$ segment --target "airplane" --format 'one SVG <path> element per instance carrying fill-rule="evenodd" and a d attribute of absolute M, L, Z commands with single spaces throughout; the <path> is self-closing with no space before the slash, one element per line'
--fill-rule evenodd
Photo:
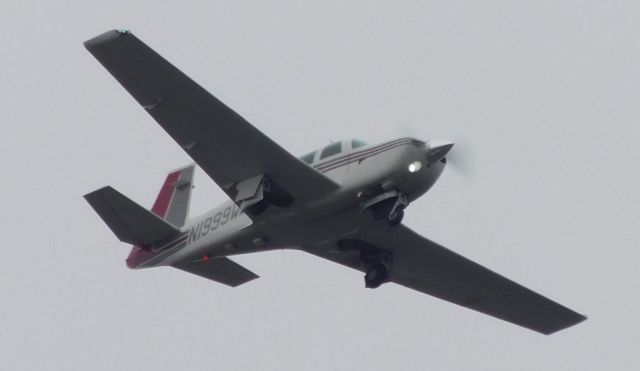
<path fill-rule="evenodd" d="M 582 322 L 586 317 L 506 278 L 418 234 L 402 224 L 404 209 L 433 186 L 445 168 L 448 154 L 454 144 L 449 141 L 400 138 L 373 145 L 357 139 L 336 142 L 297 158 L 273 141 L 171 64 L 127 30 L 112 30 L 86 41 L 85 47 L 226 194 L 229 201 L 196 218 L 187 219 L 195 164 L 169 172 L 151 209 L 147 210 L 109 186 L 83 196 L 120 241 L 133 245 L 125 264 L 132 269 L 169 266 L 233 287 L 249 282 L 259 276 L 231 260 L 229 256 L 279 249 L 297 249 L 363 272 L 366 288 L 376 288 L 385 283 L 392 282 L 544 334 L 550 334 Z"/>

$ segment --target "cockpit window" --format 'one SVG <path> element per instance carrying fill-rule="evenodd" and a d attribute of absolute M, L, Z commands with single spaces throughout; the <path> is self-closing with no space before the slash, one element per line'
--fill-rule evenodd
<path fill-rule="evenodd" d="M 299 159 L 308 164 L 312 164 L 315 157 L 315 155 L 316 151 L 309 153 L 299 158 Z"/>
<path fill-rule="evenodd" d="M 320 158 L 323 159 L 341 152 L 341 142 L 337 142 L 331 144 L 327 146 L 322 150 Z"/>
<path fill-rule="evenodd" d="M 361 147 L 367 146 L 368 144 L 362 140 L 357 139 L 353 139 L 351 142 L 352 149 L 355 149 Z"/>

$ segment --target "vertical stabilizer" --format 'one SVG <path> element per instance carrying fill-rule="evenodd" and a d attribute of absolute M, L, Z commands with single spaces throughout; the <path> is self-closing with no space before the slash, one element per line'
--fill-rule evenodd
<path fill-rule="evenodd" d="M 178 228 L 183 226 L 187 217 L 190 201 L 191 191 L 193 187 L 193 177 L 195 164 L 190 166 L 176 170 L 168 174 L 152 208 L 152 212 L 164 219 L 172 225 Z"/>

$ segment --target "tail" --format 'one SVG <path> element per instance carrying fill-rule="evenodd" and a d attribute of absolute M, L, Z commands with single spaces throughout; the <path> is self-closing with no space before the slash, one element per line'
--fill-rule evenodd
<path fill-rule="evenodd" d="M 143 266 L 151 266 L 156 262 L 151 260 L 158 256 L 160 252 L 186 244 L 187 234 L 180 231 L 187 217 L 191 193 L 194 165 L 171 172 L 167 177 L 150 212 L 109 186 L 99 189 L 84 196 L 87 201 L 113 232 L 121 241 L 134 245 L 126 264 L 131 268 L 138 268 Z"/>
<path fill-rule="evenodd" d="M 195 164 L 175 171 L 168 174 L 152 208 L 152 212 L 165 220 L 177 228 L 184 226 L 188 214 L 192 185 Z"/>

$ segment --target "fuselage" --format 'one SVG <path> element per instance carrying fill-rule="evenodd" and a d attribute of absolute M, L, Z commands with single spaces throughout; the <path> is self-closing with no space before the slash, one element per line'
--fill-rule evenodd
<path fill-rule="evenodd" d="M 406 195 L 410 203 L 430 189 L 440 176 L 446 163 L 444 159 L 430 163 L 426 159 L 425 142 L 410 138 L 401 138 L 376 145 L 366 145 L 356 140 L 338 142 L 304 156 L 300 159 L 341 186 L 337 191 L 318 197 L 313 204 L 301 206 L 295 203 L 285 208 L 271 207 L 262 215 L 254 221 L 233 202 L 229 201 L 196 218 L 189 220 L 179 237 L 156 248 L 158 254 L 136 268 L 174 264 L 181 262 L 262 251 L 273 249 L 296 248 L 318 244 L 347 237 L 369 223 L 375 223 L 368 210 L 362 210 L 361 205 L 366 198 L 391 190 L 399 191 Z"/>

